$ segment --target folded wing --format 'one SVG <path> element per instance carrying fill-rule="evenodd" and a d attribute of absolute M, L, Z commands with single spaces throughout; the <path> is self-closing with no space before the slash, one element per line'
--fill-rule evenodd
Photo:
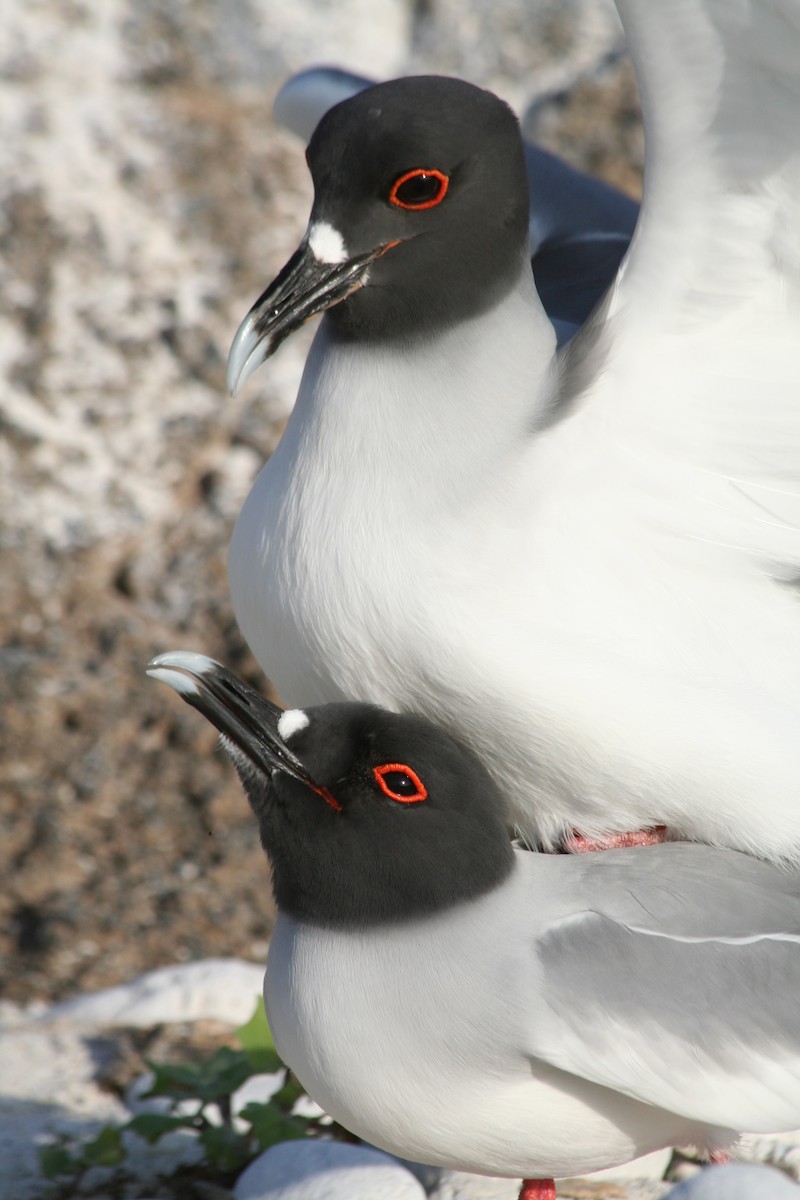
<path fill-rule="evenodd" d="M 532 1055 L 561 1069 L 687 1117 L 724 1128 L 762 1132 L 793 1128 L 800 1122 L 800 899 L 797 876 L 732 852 L 672 844 L 650 850 L 603 853 L 587 868 L 583 888 L 586 910 L 552 925 L 536 944 L 543 998 L 532 1022 L 529 1048 Z"/>

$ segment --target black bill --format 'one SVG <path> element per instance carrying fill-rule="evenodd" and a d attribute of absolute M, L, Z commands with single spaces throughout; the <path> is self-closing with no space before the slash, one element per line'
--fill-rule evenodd
<path fill-rule="evenodd" d="M 234 396 L 245 382 L 265 360 L 273 354 L 281 342 L 308 319 L 343 300 L 364 283 L 369 266 L 396 243 L 390 243 L 337 264 L 318 260 L 305 240 L 276 278 L 257 300 L 241 324 L 232 343 L 228 359 L 227 382 L 230 393 Z"/>
<path fill-rule="evenodd" d="M 301 761 L 282 740 L 276 727 L 283 710 L 264 698 L 220 664 L 205 655 L 189 652 L 168 652 L 157 657 L 148 664 L 147 675 L 171 685 L 187 703 L 200 712 L 247 757 L 256 768 L 269 778 L 275 770 L 286 773 L 318 793 L 322 791 L 311 777 Z"/>

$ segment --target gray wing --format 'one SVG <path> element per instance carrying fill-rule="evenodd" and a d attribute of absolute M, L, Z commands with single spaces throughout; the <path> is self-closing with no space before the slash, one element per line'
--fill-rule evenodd
<path fill-rule="evenodd" d="M 800 1126 L 800 876 L 735 852 L 696 845 L 668 844 L 663 846 L 597 854 L 571 868 L 577 899 L 572 914 L 549 924 L 536 943 L 542 1002 L 533 1015 L 529 1049 L 534 1056 L 560 1068 L 659 1107 L 711 1125 L 760 1133 Z"/>
<path fill-rule="evenodd" d="M 632 237 L 640 208 L 636 202 L 616 189 L 577 170 L 531 142 L 526 142 L 526 159 L 530 190 L 530 229 L 533 272 L 540 298 L 562 344 L 578 330 L 613 280 Z M 274 119 L 307 142 L 321 117 L 330 107 L 369 86 L 375 81 L 332 67 L 315 67 L 293 76 L 282 88 L 274 101 Z"/>
<path fill-rule="evenodd" d="M 639 211 L 639 205 L 623 193 L 573 168 L 554 155 L 527 141 L 525 151 L 530 193 L 529 219 L 533 273 L 538 293 L 548 316 L 556 328 L 561 344 L 583 324 L 614 279 L 632 238 Z"/>

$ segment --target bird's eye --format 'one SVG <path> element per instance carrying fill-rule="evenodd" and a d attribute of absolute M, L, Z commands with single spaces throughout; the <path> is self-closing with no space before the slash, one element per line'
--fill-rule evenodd
<path fill-rule="evenodd" d="M 428 794 L 426 789 L 416 772 L 406 764 L 394 763 L 388 763 L 373 768 L 373 774 L 381 790 L 391 799 L 403 803 L 417 803 L 425 800 Z"/>
<path fill-rule="evenodd" d="M 449 176 L 437 170 L 417 168 L 406 172 L 396 179 L 389 192 L 389 202 L 398 207 L 409 210 L 421 210 L 431 208 L 441 203 L 447 192 L 449 184 Z"/>

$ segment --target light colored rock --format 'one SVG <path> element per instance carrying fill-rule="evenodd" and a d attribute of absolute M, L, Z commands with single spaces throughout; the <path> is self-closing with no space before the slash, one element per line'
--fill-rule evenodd
<path fill-rule="evenodd" d="M 415 60 L 423 69 L 463 76 L 495 90 L 520 110 L 527 100 L 562 92 L 593 72 L 605 59 L 618 53 L 624 43 L 621 26 L 612 0 L 536 0 L 535 4 L 521 0 L 475 0 L 467 6 L 460 0 L 437 0 L 416 23 Z"/>
<path fill-rule="evenodd" d="M 273 1146 L 251 1164 L 239 1178 L 234 1189 L 235 1200 L 425 1200 L 425 1193 L 413 1175 L 391 1157 L 370 1147 L 323 1141 L 290 1141 Z"/>
<path fill-rule="evenodd" d="M 431 1195 L 439 1183 L 444 1173 L 444 1168 L 423 1164 L 398 1157 L 397 1159 L 418 1181 L 427 1195 Z"/>
<path fill-rule="evenodd" d="M 274 1094 L 283 1086 L 286 1078 L 286 1070 L 281 1070 L 276 1073 L 253 1075 L 231 1096 L 231 1105 L 234 1122 L 234 1128 L 241 1133 L 245 1132 L 250 1126 L 239 1115 L 246 1104 L 253 1102 L 263 1104 L 269 1101 Z"/>
<path fill-rule="evenodd" d="M 739 1163 L 725 1166 L 717 1166 L 706 1168 L 691 1179 L 680 1184 L 668 1193 L 667 1200 L 800 1200 L 800 1188 L 783 1173 L 773 1168 Z"/>
<path fill-rule="evenodd" d="M 104 1124 L 124 1123 L 131 1113 L 110 1093 L 97 1085 L 96 1078 L 105 1051 L 112 1052 L 97 1031 L 68 1029 L 62 1022 L 55 1026 L 45 1020 L 25 1026 L 17 1026 L 0 1034 L 0 1196 L 21 1200 L 41 1196 L 43 1184 L 38 1161 L 39 1148 L 61 1134 L 82 1139 L 95 1135 Z M 181 1132 L 169 1135 L 152 1148 L 138 1138 L 130 1137 L 128 1169 L 146 1186 L 163 1174 L 169 1174 L 182 1164 L 197 1161 L 200 1156 L 198 1140 L 191 1134 Z"/>
<path fill-rule="evenodd" d="M 244 1024 L 252 1015 L 254 1007 L 262 992 L 264 971 L 263 966 L 234 959 L 209 959 L 154 970 L 127 984 L 78 997 L 54 1006 L 46 1012 L 48 1019 L 66 1020 L 73 1024 L 90 1024 L 100 1027 L 123 1025 L 140 1027 L 205 1019 L 216 1020 L 233 1025 Z"/>
<path fill-rule="evenodd" d="M 304 1095 L 299 1097 L 293 1106 L 292 1111 L 293 1115 L 315 1120 L 323 1118 L 328 1122 L 332 1122 L 332 1119 L 326 1116 L 323 1109 L 310 1096 Z"/>
<path fill-rule="evenodd" d="M 251 1102 L 266 1103 L 284 1084 L 286 1077 L 286 1070 L 281 1070 L 277 1072 L 253 1075 L 232 1095 L 232 1112 L 237 1115 L 245 1105 Z M 322 1111 L 318 1106 L 314 1105 L 314 1116 Z"/>
<path fill-rule="evenodd" d="M 735 1155 L 736 1161 L 769 1165 L 778 1167 L 796 1181 L 800 1182 L 800 1130 L 772 1135 L 745 1135 L 737 1145 Z"/>
<path fill-rule="evenodd" d="M 102 1122 L 126 1119 L 124 1106 L 107 1092 L 101 1091 L 94 1081 L 96 1068 L 91 1049 L 84 1039 L 70 1032 L 18 1027 L 0 1037 L 0 1079 L 3 1085 L 0 1100 L 0 1195 L 22 1200 L 42 1190 L 38 1163 L 38 1146 L 59 1132 L 73 1134 L 94 1132 Z"/>
<path fill-rule="evenodd" d="M 493 1178 L 455 1171 L 442 1171 L 439 1181 L 430 1194 L 430 1200 L 517 1200 L 520 1184 L 520 1180 Z"/>
<path fill-rule="evenodd" d="M 105 1123 L 124 1123 L 133 1112 L 167 1108 L 164 1099 L 140 1100 L 148 1082 L 144 1077 L 128 1089 L 129 1107 L 96 1083 L 105 1056 L 114 1057 L 114 1042 L 102 1032 L 120 1025 L 143 1027 L 211 1018 L 235 1026 L 248 1020 L 261 993 L 263 967 L 238 960 L 219 958 L 152 971 L 126 985 L 102 991 L 47 1008 L 20 1009 L 10 1006 L 4 1009 L 0 1037 L 0 1196 L 23 1200 L 41 1193 L 42 1182 L 38 1165 L 38 1146 L 62 1133 L 77 1137 L 91 1136 Z M 153 1147 L 133 1135 L 125 1137 L 129 1152 L 127 1167 L 144 1185 L 184 1163 L 197 1161 L 203 1155 L 194 1133 L 179 1131 L 163 1138 Z M 236 1094 L 235 1106 L 241 1107 L 249 1099 L 266 1099 L 282 1081 L 283 1073 L 257 1077 Z"/>
<path fill-rule="evenodd" d="M 254 25 L 243 32 L 245 38 L 255 36 L 260 54 L 256 69 L 268 67 L 273 75 L 288 74 L 315 63 L 334 63 L 354 72 L 388 78 L 402 71 L 412 31 L 412 7 L 403 0 L 338 0 L 335 5 L 326 0 L 306 0 L 302 3 L 277 5 L 271 0 L 256 0 L 249 6 Z M 227 26 L 230 7 L 226 6 L 220 27 Z M 259 82 L 259 77 L 253 74 L 250 81 Z M 237 58 L 241 57 L 241 48 L 235 51 Z"/>
<path fill-rule="evenodd" d="M 180 345 L 161 336 L 168 324 L 188 338 L 201 337 L 220 362 L 247 298 L 231 295 L 230 244 L 215 243 L 194 213 L 212 200 L 209 192 L 191 198 L 173 156 L 174 113 L 164 112 L 160 87 L 142 87 L 143 80 L 176 77 L 184 87 L 187 61 L 198 82 L 187 87 L 184 105 L 196 102 L 208 122 L 225 121 L 231 129 L 248 113 L 253 142 L 236 169 L 242 172 L 263 147 L 258 145 L 268 95 L 290 73 L 319 59 L 389 76 L 398 72 L 408 52 L 409 6 L 402 0 L 313 0 L 280 6 L 265 0 L 220 6 L 205 4 L 195 21 L 179 9 L 163 23 L 186 28 L 172 44 L 151 8 L 117 0 L 82 7 L 80 19 L 57 4 L 41 4 L 32 20 L 27 5 L 10 0 L 0 31 L 0 100 L 4 114 L 0 175 L 6 237 L 19 240 L 15 222 L 38 220 L 42 231 L 36 272 L 0 260 L 0 370 L 6 378 L 2 407 L 13 432 L 27 442 L 24 469 L 37 471 L 41 487 L 23 493 L 12 486 L 22 468 L 9 448 L 1 461 L 9 489 L 4 507 L 17 527 L 34 528 L 60 545 L 84 544 L 163 519 L 180 478 L 180 464 L 165 453 L 165 427 L 186 415 L 210 417 L 223 401 L 221 370 L 212 384 L 205 368 L 185 378 Z M 32 338 L 25 316 L 34 310 L 48 327 Z M 286 351 L 293 387 L 303 354 Z M 285 179 L 289 211 L 299 200 L 292 181 Z M 266 228 L 262 252 L 272 236 Z"/>

